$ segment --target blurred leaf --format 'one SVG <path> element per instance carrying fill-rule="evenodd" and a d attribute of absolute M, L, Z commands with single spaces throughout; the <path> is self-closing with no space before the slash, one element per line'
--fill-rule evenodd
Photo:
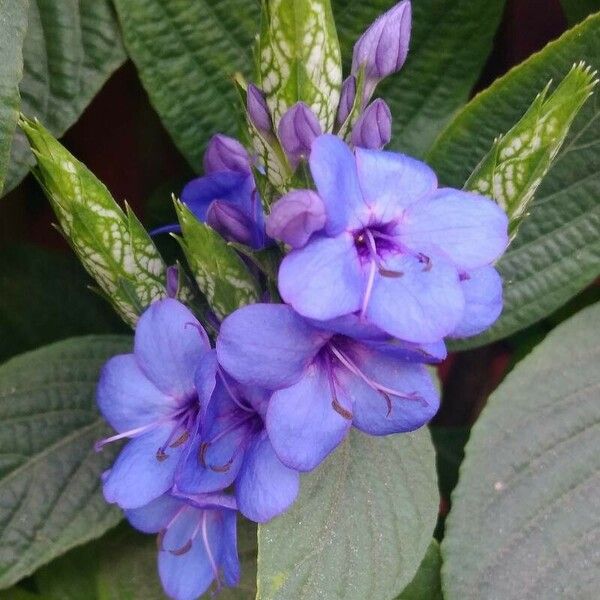
<path fill-rule="evenodd" d="M 597 94 L 585 105 L 575 120 L 563 148 L 540 187 L 516 238 L 498 264 L 505 286 L 505 307 L 501 319 L 486 333 L 453 346 L 461 348 L 478 346 L 506 336 L 526 327 L 553 312 L 596 278 L 600 272 L 600 104 Z M 472 100 L 439 138 L 428 158 L 444 184 L 460 188 L 500 133 L 509 129 L 520 117 L 540 90 L 550 79 L 561 80 L 576 62 L 583 60 L 594 68 L 600 66 L 600 14 L 576 27 L 497 81 L 487 90 Z"/>
<path fill-rule="evenodd" d="M 208 303 L 219 319 L 223 318 L 240 307 L 258 301 L 260 291 L 256 280 L 250 273 L 237 253 L 215 230 L 197 219 L 183 203 L 177 202 L 176 207 L 183 237 L 179 240 L 199 288 L 205 295 Z"/>
<path fill-rule="evenodd" d="M 436 451 L 436 462 L 439 487 L 441 496 L 446 500 L 450 500 L 450 495 L 458 480 L 458 476 L 459 468 L 464 457 L 464 448 L 469 438 L 470 430 L 468 427 L 451 427 L 431 426 L 430 430 Z"/>
<path fill-rule="evenodd" d="M 330 0 L 264 0 L 263 23 L 257 58 L 259 65 L 261 89 L 265 92 L 274 120 L 275 128 L 287 109 L 299 101 L 306 103 L 318 117 L 323 131 L 332 131 L 338 105 L 342 78 L 340 49 L 331 7 Z"/>
<path fill-rule="evenodd" d="M 538 94 L 522 118 L 506 133 L 496 138 L 491 149 L 478 165 L 465 184 L 465 189 L 491 196 L 508 214 L 510 235 L 514 237 L 518 227 L 527 214 L 530 202 L 565 140 L 573 120 L 598 82 L 588 66 L 581 62 L 573 67 L 548 98 L 547 95 L 550 83 Z"/>
<path fill-rule="evenodd" d="M 236 132 L 236 95 L 231 77 L 238 70 L 250 76 L 252 68 L 251 46 L 259 27 L 260 13 L 257 0 L 168 0 L 114 0 L 117 10 L 127 48 L 135 64 L 152 103 L 177 146 L 195 170 L 200 170 L 202 152 L 210 136 L 217 132 L 232 134 Z"/>
<path fill-rule="evenodd" d="M 438 512 L 438 502 L 433 451 L 429 434 L 425 428 L 414 433 L 382 437 L 367 436 L 353 429 L 344 443 L 314 472 L 304 475 L 299 498 L 289 511 L 267 524 L 259 526 L 258 587 L 257 600 L 295 600 L 301 598 L 341 598 L 345 600 L 392 599 L 413 579 L 430 543 Z"/>
<path fill-rule="evenodd" d="M 27 27 L 27 3 L 22 0 L 0 0 L 0 143 L 0 194 L 2 191 L 9 163 L 11 144 L 16 128 L 20 104 L 19 83 L 23 75 L 23 44 Z"/>
<path fill-rule="evenodd" d="M 126 332 L 126 328 L 106 303 L 86 287 L 88 279 L 76 259 L 33 246 L 18 245 L 0 250 L 0 363 L 12 356 L 67 337 L 86 334 L 115 333 Z"/>
<path fill-rule="evenodd" d="M 35 581 L 44 599 L 63 600 L 163 600 L 165 596 L 157 573 L 157 548 L 155 536 L 138 533 L 125 523 L 102 538 L 71 551 L 38 571 L 35 575 Z M 224 588 L 218 596 L 224 600 L 246 600 L 254 597 L 256 590 L 256 524 L 238 519 L 238 552 L 242 566 L 242 574 L 239 586 L 235 588 Z M 211 593 L 207 592 L 202 598 L 211 598 Z"/>
<path fill-rule="evenodd" d="M 482 598 L 501 598 L 505 600 L 532 600 L 558 598 L 595 598 L 600 587 L 600 573 L 596 567 L 600 545 L 600 404 L 597 399 L 600 386 L 598 332 L 600 328 L 600 304 L 581 312 L 552 331 L 541 344 L 515 368 L 492 396 L 472 431 L 461 470 L 461 477 L 453 495 L 453 507 L 446 524 L 446 534 L 442 544 L 444 597 L 448 600 L 478 600 Z"/>
<path fill-rule="evenodd" d="M 397 600 L 443 600 L 441 588 L 441 574 L 440 574 L 442 563 L 440 553 L 439 545 L 436 540 L 432 540 L 415 576 L 411 582 L 398 597 Z"/>
<path fill-rule="evenodd" d="M 37 117 L 55 136 L 60 137 L 78 118 L 109 77 L 126 59 L 113 9 L 108 0 L 29 0 L 28 26 L 23 49 L 24 61 L 24 72 L 20 87 L 22 101 L 21 111 L 29 117 Z M 35 162 L 24 135 L 18 131 L 13 142 L 11 161 L 5 192 L 16 186 Z M 18 4 L 25 6 L 24 0 L 19 0 Z"/>
<path fill-rule="evenodd" d="M 590 14 L 600 11 L 600 0 L 560 0 L 565 14 L 570 25 L 574 25 L 583 20 Z"/>
<path fill-rule="evenodd" d="M 23 119 L 20 124 L 35 151 L 37 166 L 34 172 L 45 192 L 57 217 L 62 233 L 73 249 L 88 272 L 95 278 L 103 293 L 127 323 L 134 325 L 138 317 L 151 302 L 166 296 L 166 267 L 151 238 L 127 205 L 125 213 L 115 201 L 106 187 L 82 163 L 78 161 L 43 127 L 37 122 Z"/>
<path fill-rule="evenodd" d="M 377 89 L 377 95 L 384 97 L 390 106 L 393 117 L 393 133 L 390 147 L 417 157 L 422 157 L 457 109 L 466 102 L 492 48 L 493 38 L 501 18 L 505 0 L 418 0 L 413 3 L 413 27 L 408 58 L 401 72 L 385 80 Z M 375 18 L 395 4 L 398 0 L 333 0 L 333 7 L 344 59 L 348 60 L 351 56 L 353 44 Z"/>
<path fill-rule="evenodd" d="M 0 367 L 0 525 L 0 588 L 8 587 L 40 566 L 74 546 L 99 536 L 120 520 L 120 512 L 105 502 L 100 491 L 100 475 L 109 465 L 115 452 L 95 453 L 93 443 L 107 431 L 95 408 L 94 394 L 100 367 L 112 355 L 126 351 L 131 347 L 131 338 L 124 336 L 90 336 L 66 340 L 14 358 Z"/>
<path fill-rule="evenodd" d="M 20 587 L 15 586 L 6 590 L 0 590 L 0 600 L 56 600 L 56 599 L 41 595 L 24 589 Z M 78 600 L 82 600 L 80 597 Z"/>

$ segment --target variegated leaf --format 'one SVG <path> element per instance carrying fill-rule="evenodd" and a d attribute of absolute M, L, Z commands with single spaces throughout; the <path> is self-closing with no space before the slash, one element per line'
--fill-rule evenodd
<path fill-rule="evenodd" d="M 329 0 L 263 0 L 263 21 L 258 50 L 261 87 L 266 94 L 276 127 L 284 111 L 298 101 L 304 101 L 317 115 L 324 131 L 332 130 L 338 103 L 342 75 L 340 48 Z"/>
<path fill-rule="evenodd" d="M 128 206 L 125 213 L 115 201 L 106 187 L 80 162 L 73 157 L 39 122 L 21 118 L 20 126 L 28 138 L 37 161 L 34 173 L 47 194 L 58 220 L 60 229 L 86 269 L 96 280 L 102 292 L 113 304 L 126 323 L 134 325 L 140 313 L 152 302 L 166 295 L 165 282 L 165 264 L 150 237 Z"/>
<path fill-rule="evenodd" d="M 510 221 L 510 234 L 514 236 L 540 183 L 552 164 L 566 137 L 573 120 L 591 93 L 597 82 L 594 78 L 596 74 L 582 62 L 573 67 L 551 95 L 547 97 L 551 82 L 538 95 L 522 118 L 505 134 L 496 139 L 491 149 L 468 179 L 464 188 L 491 196 L 508 214 Z"/>
<path fill-rule="evenodd" d="M 210 306 L 219 319 L 223 318 L 240 307 L 257 301 L 260 291 L 257 283 L 236 252 L 219 234 L 204 223 L 198 220 L 183 203 L 176 201 L 175 205 L 182 231 L 183 238 L 178 238 L 199 288 L 204 294 Z"/>

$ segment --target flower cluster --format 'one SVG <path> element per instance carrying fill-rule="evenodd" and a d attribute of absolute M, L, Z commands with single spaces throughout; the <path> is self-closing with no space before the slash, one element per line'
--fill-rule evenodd
<path fill-rule="evenodd" d="M 407 156 L 381 150 L 391 136 L 391 114 L 382 99 L 368 103 L 379 80 L 403 66 L 410 32 L 410 3 L 404 1 L 379 18 L 355 44 L 352 73 L 342 86 L 336 134 L 322 132 L 318 119 L 304 103 L 293 105 L 281 118 L 276 128 L 261 91 L 250 84 L 247 90 L 247 112 L 254 126 L 277 138 L 293 170 L 306 163 L 309 188 L 288 190 L 269 206 L 267 217 L 255 182 L 263 166 L 236 140 L 219 134 L 211 139 L 204 157 L 205 175 L 188 183 L 180 197 L 195 215 L 229 241 L 248 247 L 246 256 L 268 247 L 280 255 L 277 292 L 265 284 L 264 302 L 241 307 L 222 321 L 213 347 L 201 323 L 187 307 L 171 297 L 152 304 L 138 320 L 133 353 L 112 358 L 103 369 L 98 389 L 99 408 L 117 434 L 98 444 L 130 439 L 103 480 L 105 498 L 123 508 L 129 521 L 141 531 L 159 533 L 159 572 L 167 593 L 178 600 L 195 599 L 213 583 L 235 585 L 240 571 L 236 549 L 236 510 L 255 522 L 264 523 L 288 509 L 298 495 L 301 473 L 318 467 L 354 427 L 365 434 L 378 436 L 413 431 L 428 422 L 439 408 L 439 396 L 426 365 L 446 358 L 445 338 L 472 336 L 494 323 L 502 308 L 502 281 L 492 265 L 507 246 L 507 217 L 493 201 L 481 196 L 439 186 L 434 172 L 425 164 Z"/>

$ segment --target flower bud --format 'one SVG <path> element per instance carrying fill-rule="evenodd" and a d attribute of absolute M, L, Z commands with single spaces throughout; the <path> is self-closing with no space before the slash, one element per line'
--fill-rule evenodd
<path fill-rule="evenodd" d="M 318 119 L 308 106 L 302 102 L 298 102 L 289 109 L 282 117 L 278 129 L 279 138 L 282 146 L 293 167 L 296 167 L 301 159 L 308 157 L 312 143 L 322 132 Z"/>
<path fill-rule="evenodd" d="M 270 214 L 267 218 L 266 227 L 267 234 L 272 238 L 280 240 L 295 248 L 299 248 L 305 245 L 313 233 L 320 230 L 324 227 L 326 220 L 325 208 L 321 199 L 316 193 L 310 190 L 293 190 L 284 196 L 273 205 Z"/>
<path fill-rule="evenodd" d="M 249 118 L 252 124 L 260 133 L 269 134 L 273 132 L 273 126 L 271 116 L 263 93 L 253 84 L 249 83 L 247 89 L 247 110 Z"/>
<path fill-rule="evenodd" d="M 204 154 L 203 163 L 205 174 L 208 174 L 219 171 L 231 171 L 243 173 L 250 173 L 251 169 L 251 164 L 250 157 L 247 151 L 241 143 L 235 139 L 221 134 L 216 134 L 210 140 Z"/>
<path fill-rule="evenodd" d="M 206 220 L 207 224 L 221 235 L 225 240 L 237 242 L 247 245 L 252 245 L 254 237 L 255 226 L 246 215 L 233 205 L 226 201 L 217 199 L 212 202 L 207 211 Z"/>
<path fill-rule="evenodd" d="M 353 53 L 352 74 L 357 75 L 362 65 L 365 69 L 365 102 L 370 97 L 378 81 L 401 69 L 407 57 L 411 28 L 411 4 L 409 0 L 404 0 L 376 19 L 355 44 Z"/>
<path fill-rule="evenodd" d="M 389 143 L 391 138 L 392 120 L 390 109 L 383 99 L 377 99 L 369 105 L 361 115 L 354 126 L 351 137 L 352 145 L 360 147 L 379 150 Z"/>
<path fill-rule="evenodd" d="M 356 92 L 356 78 L 352 75 L 345 79 L 342 85 L 337 115 L 337 122 L 340 126 L 344 123 L 350 114 L 355 100 Z"/>
<path fill-rule="evenodd" d="M 179 268 L 177 264 L 166 267 L 166 293 L 169 298 L 177 298 L 177 293 L 179 289 Z"/>

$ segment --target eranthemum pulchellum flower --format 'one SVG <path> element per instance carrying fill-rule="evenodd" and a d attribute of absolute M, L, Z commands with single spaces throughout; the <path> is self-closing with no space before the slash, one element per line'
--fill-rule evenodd
<path fill-rule="evenodd" d="M 238 507 L 244 516 L 256 522 L 265 522 L 286 510 L 296 498 L 299 488 L 299 473 L 285 466 L 277 457 L 265 430 L 264 420 L 268 404 L 269 393 L 260 388 L 243 386 L 225 374 L 216 362 L 216 355 L 213 351 L 214 369 L 210 372 L 204 368 L 198 372 L 198 376 L 211 381 L 208 385 L 215 388 L 203 414 L 201 432 L 189 446 L 175 482 L 175 492 L 191 495 L 208 493 L 224 489 L 233 484 Z"/>
<path fill-rule="evenodd" d="M 212 391 L 203 383 L 197 388 L 195 384 L 196 371 L 210 356 L 210 345 L 206 333 L 194 315 L 183 304 L 168 298 L 154 303 L 143 313 L 137 324 L 133 353 L 115 356 L 103 367 L 97 389 L 97 402 L 103 416 L 118 433 L 98 443 L 98 448 L 110 442 L 125 438 L 130 439 L 111 468 L 104 476 L 104 494 L 107 501 L 116 503 L 123 508 L 138 508 L 157 498 L 172 487 L 176 469 L 183 451 L 197 430 L 201 403 L 207 401 Z"/>
<path fill-rule="evenodd" d="M 313 469 L 343 440 L 352 425 L 368 434 L 383 435 L 414 430 L 426 423 L 435 413 L 439 405 L 438 393 L 425 366 L 418 363 L 438 358 L 428 354 L 426 349 L 393 341 L 379 333 L 372 339 L 368 339 L 373 328 L 366 328 L 359 322 L 334 323 L 330 329 L 315 326 L 285 305 L 255 304 L 238 309 L 223 322 L 217 342 L 218 361 L 237 380 L 249 386 L 256 386 L 273 391 L 266 413 L 266 425 L 269 438 L 279 458 L 290 468 L 305 471 Z M 341 330 L 355 337 L 336 332 Z"/>
<path fill-rule="evenodd" d="M 477 301 L 479 325 L 469 330 L 486 328 L 498 315 L 502 300 L 498 293 L 498 277 L 491 265 L 503 252 L 508 243 L 506 214 L 489 198 L 449 188 L 438 188 L 436 175 L 426 164 L 401 154 L 356 148 L 354 152 L 340 139 L 330 134 L 315 139 L 309 161 L 311 172 L 326 213 L 326 222 L 323 230 L 313 233 L 305 246 L 293 250 L 283 259 L 279 272 L 279 290 L 284 300 L 304 317 L 326 320 L 354 313 L 394 337 L 416 343 L 431 343 L 453 334 L 465 315 L 473 310 L 467 303 Z"/>
<path fill-rule="evenodd" d="M 128 521 L 137 529 L 145 533 L 158 533 L 158 569 L 162 584 L 167 594 L 176 600 L 196 600 L 215 580 L 219 591 L 223 583 L 233 587 L 239 582 L 240 568 L 237 552 L 236 529 L 236 511 L 235 500 L 223 494 L 210 494 L 187 498 L 180 498 L 165 494 L 142 507 L 124 511 Z"/>

